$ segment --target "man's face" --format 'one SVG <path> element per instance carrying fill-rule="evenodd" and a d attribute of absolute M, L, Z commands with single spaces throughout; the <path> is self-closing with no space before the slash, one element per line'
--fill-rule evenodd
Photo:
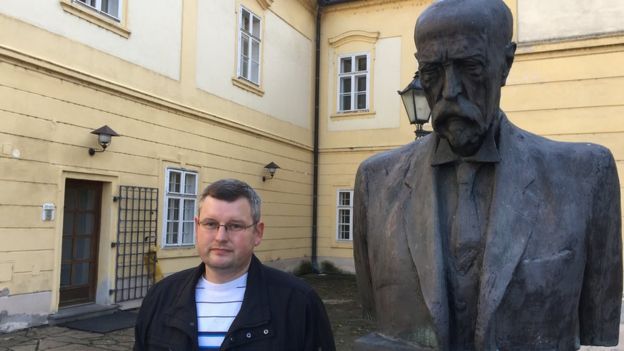
<path fill-rule="evenodd" d="M 505 62 L 503 50 L 496 50 L 489 46 L 484 29 L 470 25 L 464 25 L 459 21 L 453 23 L 449 21 L 446 25 L 419 37 L 416 44 L 421 82 L 432 110 L 432 120 L 433 128 L 441 138 L 447 139 L 454 152 L 462 156 L 473 155 L 478 149 L 494 118 L 499 111 L 500 89 L 503 82 L 502 66 Z"/>
<path fill-rule="evenodd" d="M 247 199 L 243 197 L 231 202 L 216 199 L 208 196 L 203 201 L 199 214 L 195 219 L 197 248 L 200 256 L 206 267 L 206 277 L 210 282 L 221 283 L 233 280 L 247 271 L 253 252 L 254 247 L 260 244 L 262 238 L 264 226 L 262 222 L 253 225 L 250 203 Z M 229 224 L 240 227 L 251 227 L 236 231 L 226 231 L 225 227 L 221 226 L 216 229 L 209 229 L 209 224 Z"/>

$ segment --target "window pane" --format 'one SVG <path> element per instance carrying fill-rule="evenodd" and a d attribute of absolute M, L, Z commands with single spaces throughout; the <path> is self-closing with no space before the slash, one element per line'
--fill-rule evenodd
<path fill-rule="evenodd" d="M 342 77 L 340 81 L 340 93 L 350 93 L 351 91 L 351 77 Z"/>
<path fill-rule="evenodd" d="M 78 263 L 73 265 L 72 278 L 72 284 L 75 285 L 81 285 L 86 284 L 88 283 L 89 271 L 89 263 Z"/>
<path fill-rule="evenodd" d="M 366 85 L 367 77 L 365 76 L 359 76 L 357 77 L 356 78 L 356 91 L 359 92 L 366 92 L 367 84 Z"/>
<path fill-rule="evenodd" d="M 251 71 L 250 80 L 256 83 L 260 82 L 259 81 L 259 56 L 260 58 L 259 42 L 252 40 L 251 65 Z"/>
<path fill-rule="evenodd" d="M 76 247 L 75 258 L 78 259 L 89 259 L 91 255 L 90 248 L 91 241 L 90 238 L 77 238 L 76 241 Z"/>
<path fill-rule="evenodd" d="M 249 61 L 247 58 L 243 57 L 241 65 L 242 65 L 241 70 L 241 76 L 245 78 L 249 79 L 249 69 L 248 65 Z"/>
<path fill-rule="evenodd" d="M 365 93 L 363 94 L 358 94 L 357 96 L 357 100 L 356 105 L 357 103 L 356 109 L 361 110 L 361 109 L 365 109 L 367 108 L 366 103 L 366 95 Z"/>
<path fill-rule="evenodd" d="M 76 224 L 76 234 L 81 235 L 92 235 L 94 231 L 95 225 L 95 214 L 91 213 L 83 213 L 79 214 L 77 223 Z"/>
<path fill-rule="evenodd" d="M 251 75 L 249 79 L 253 82 L 257 84 L 259 83 L 259 65 L 257 62 L 253 61 L 252 61 L 251 70 Z"/>
<path fill-rule="evenodd" d="M 260 45 L 258 41 L 252 39 L 252 44 L 251 59 L 254 61 L 259 62 L 260 58 L 260 52 L 259 47 Z"/>
<path fill-rule="evenodd" d="M 192 222 L 185 222 L 183 223 L 182 244 L 192 244 L 193 242 L 193 227 L 194 223 Z"/>
<path fill-rule="evenodd" d="M 82 190 L 78 192 L 78 207 L 79 209 L 90 210 L 94 210 L 96 207 L 96 197 L 97 195 L 95 190 L 91 189 L 87 190 Z"/>
<path fill-rule="evenodd" d="M 189 194 L 194 195 L 196 194 L 196 174 L 190 173 L 186 173 L 185 176 L 185 194 Z"/>
<path fill-rule="evenodd" d="M 242 35 L 241 38 L 242 42 L 241 43 L 241 47 L 242 55 L 246 57 L 249 57 L 249 37 L 246 35 Z"/>
<path fill-rule="evenodd" d="M 357 60 L 357 70 L 360 71 L 366 71 L 367 69 L 367 57 L 365 56 L 359 56 L 355 59 Z"/>
<path fill-rule="evenodd" d="M 342 111 L 346 111 L 351 110 L 351 95 L 342 95 L 341 97 L 341 101 L 340 110 Z"/>
<path fill-rule="evenodd" d="M 167 231 L 166 240 L 167 244 L 177 244 L 177 235 L 178 229 L 177 223 L 173 222 L 168 222 L 167 225 Z"/>
<path fill-rule="evenodd" d="M 169 199 L 168 200 L 168 205 L 167 220 L 171 220 L 175 221 L 179 219 L 179 213 L 180 199 L 171 198 Z"/>
<path fill-rule="evenodd" d="M 350 192 L 344 192 L 344 191 L 339 193 L 339 205 L 342 206 L 350 206 Z"/>
<path fill-rule="evenodd" d="M 250 13 L 247 10 L 243 9 L 242 10 L 242 20 L 241 27 L 243 31 L 249 32 Z"/>
<path fill-rule="evenodd" d="M 193 199 L 186 199 L 185 201 L 184 199 L 183 220 L 187 221 L 192 220 L 193 220 L 194 216 L 195 204 L 195 200 Z"/>
<path fill-rule="evenodd" d="M 251 34 L 255 37 L 258 38 L 260 38 L 260 22 L 259 18 L 255 17 L 253 17 L 252 30 Z"/>
<path fill-rule="evenodd" d="M 167 192 L 179 193 L 180 191 L 181 178 L 181 174 L 180 172 L 170 171 L 169 174 L 169 182 Z"/>
<path fill-rule="evenodd" d="M 119 0 L 102 0 L 102 11 L 114 17 L 119 17 Z"/>
<path fill-rule="evenodd" d="M 340 72 L 343 73 L 347 73 L 352 72 L 352 58 L 350 57 L 346 57 L 348 58 L 343 58 L 341 59 L 341 63 Z"/>

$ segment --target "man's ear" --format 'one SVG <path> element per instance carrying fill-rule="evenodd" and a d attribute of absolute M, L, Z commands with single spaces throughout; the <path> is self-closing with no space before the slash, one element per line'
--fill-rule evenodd
<path fill-rule="evenodd" d="M 263 237 L 264 229 L 264 224 L 261 220 L 258 224 L 257 222 L 255 229 L 256 233 L 254 240 L 254 245 L 257 246 L 261 243 Z"/>
<path fill-rule="evenodd" d="M 507 78 L 513 63 L 515 55 L 516 48 L 516 44 L 515 42 L 511 42 L 505 47 L 504 51 L 505 57 L 505 66 L 502 73 L 502 77 L 501 86 L 505 86 Z"/>

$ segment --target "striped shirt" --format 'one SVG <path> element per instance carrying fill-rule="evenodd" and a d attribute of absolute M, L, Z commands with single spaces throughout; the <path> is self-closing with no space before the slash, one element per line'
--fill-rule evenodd
<path fill-rule="evenodd" d="M 196 304 L 198 320 L 198 339 L 200 350 L 218 350 L 222 343 L 229 328 L 240 310 L 246 289 L 247 273 L 232 281 L 222 284 L 217 284 L 207 281 L 203 276 L 198 282 L 196 288 Z"/>

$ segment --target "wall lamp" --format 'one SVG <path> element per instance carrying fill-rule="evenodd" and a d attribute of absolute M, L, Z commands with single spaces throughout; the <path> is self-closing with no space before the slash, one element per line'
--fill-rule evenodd
<path fill-rule="evenodd" d="M 402 100 L 411 124 L 416 124 L 417 126 L 415 133 L 417 139 L 430 133 L 430 131 L 423 130 L 423 124 L 428 123 L 431 113 L 419 76 L 419 72 L 417 71 L 414 76 L 413 80 L 403 90 L 398 92 Z"/>
<path fill-rule="evenodd" d="M 97 152 L 101 152 L 105 151 L 108 146 L 110 145 L 112 137 L 119 136 L 116 132 L 106 125 L 93 131 L 90 133 L 98 135 L 98 143 L 102 149 L 100 150 L 96 150 L 93 148 L 89 148 L 88 152 L 91 157 Z"/>
<path fill-rule="evenodd" d="M 267 180 L 268 179 L 273 179 L 274 176 L 276 172 L 276 170 L 280 168 L 278 165 L 273 162 L 271 162 L 264 167 L 264 168 L 267 175 L 263 176 L 262 178 L 263 182 Z"/>

